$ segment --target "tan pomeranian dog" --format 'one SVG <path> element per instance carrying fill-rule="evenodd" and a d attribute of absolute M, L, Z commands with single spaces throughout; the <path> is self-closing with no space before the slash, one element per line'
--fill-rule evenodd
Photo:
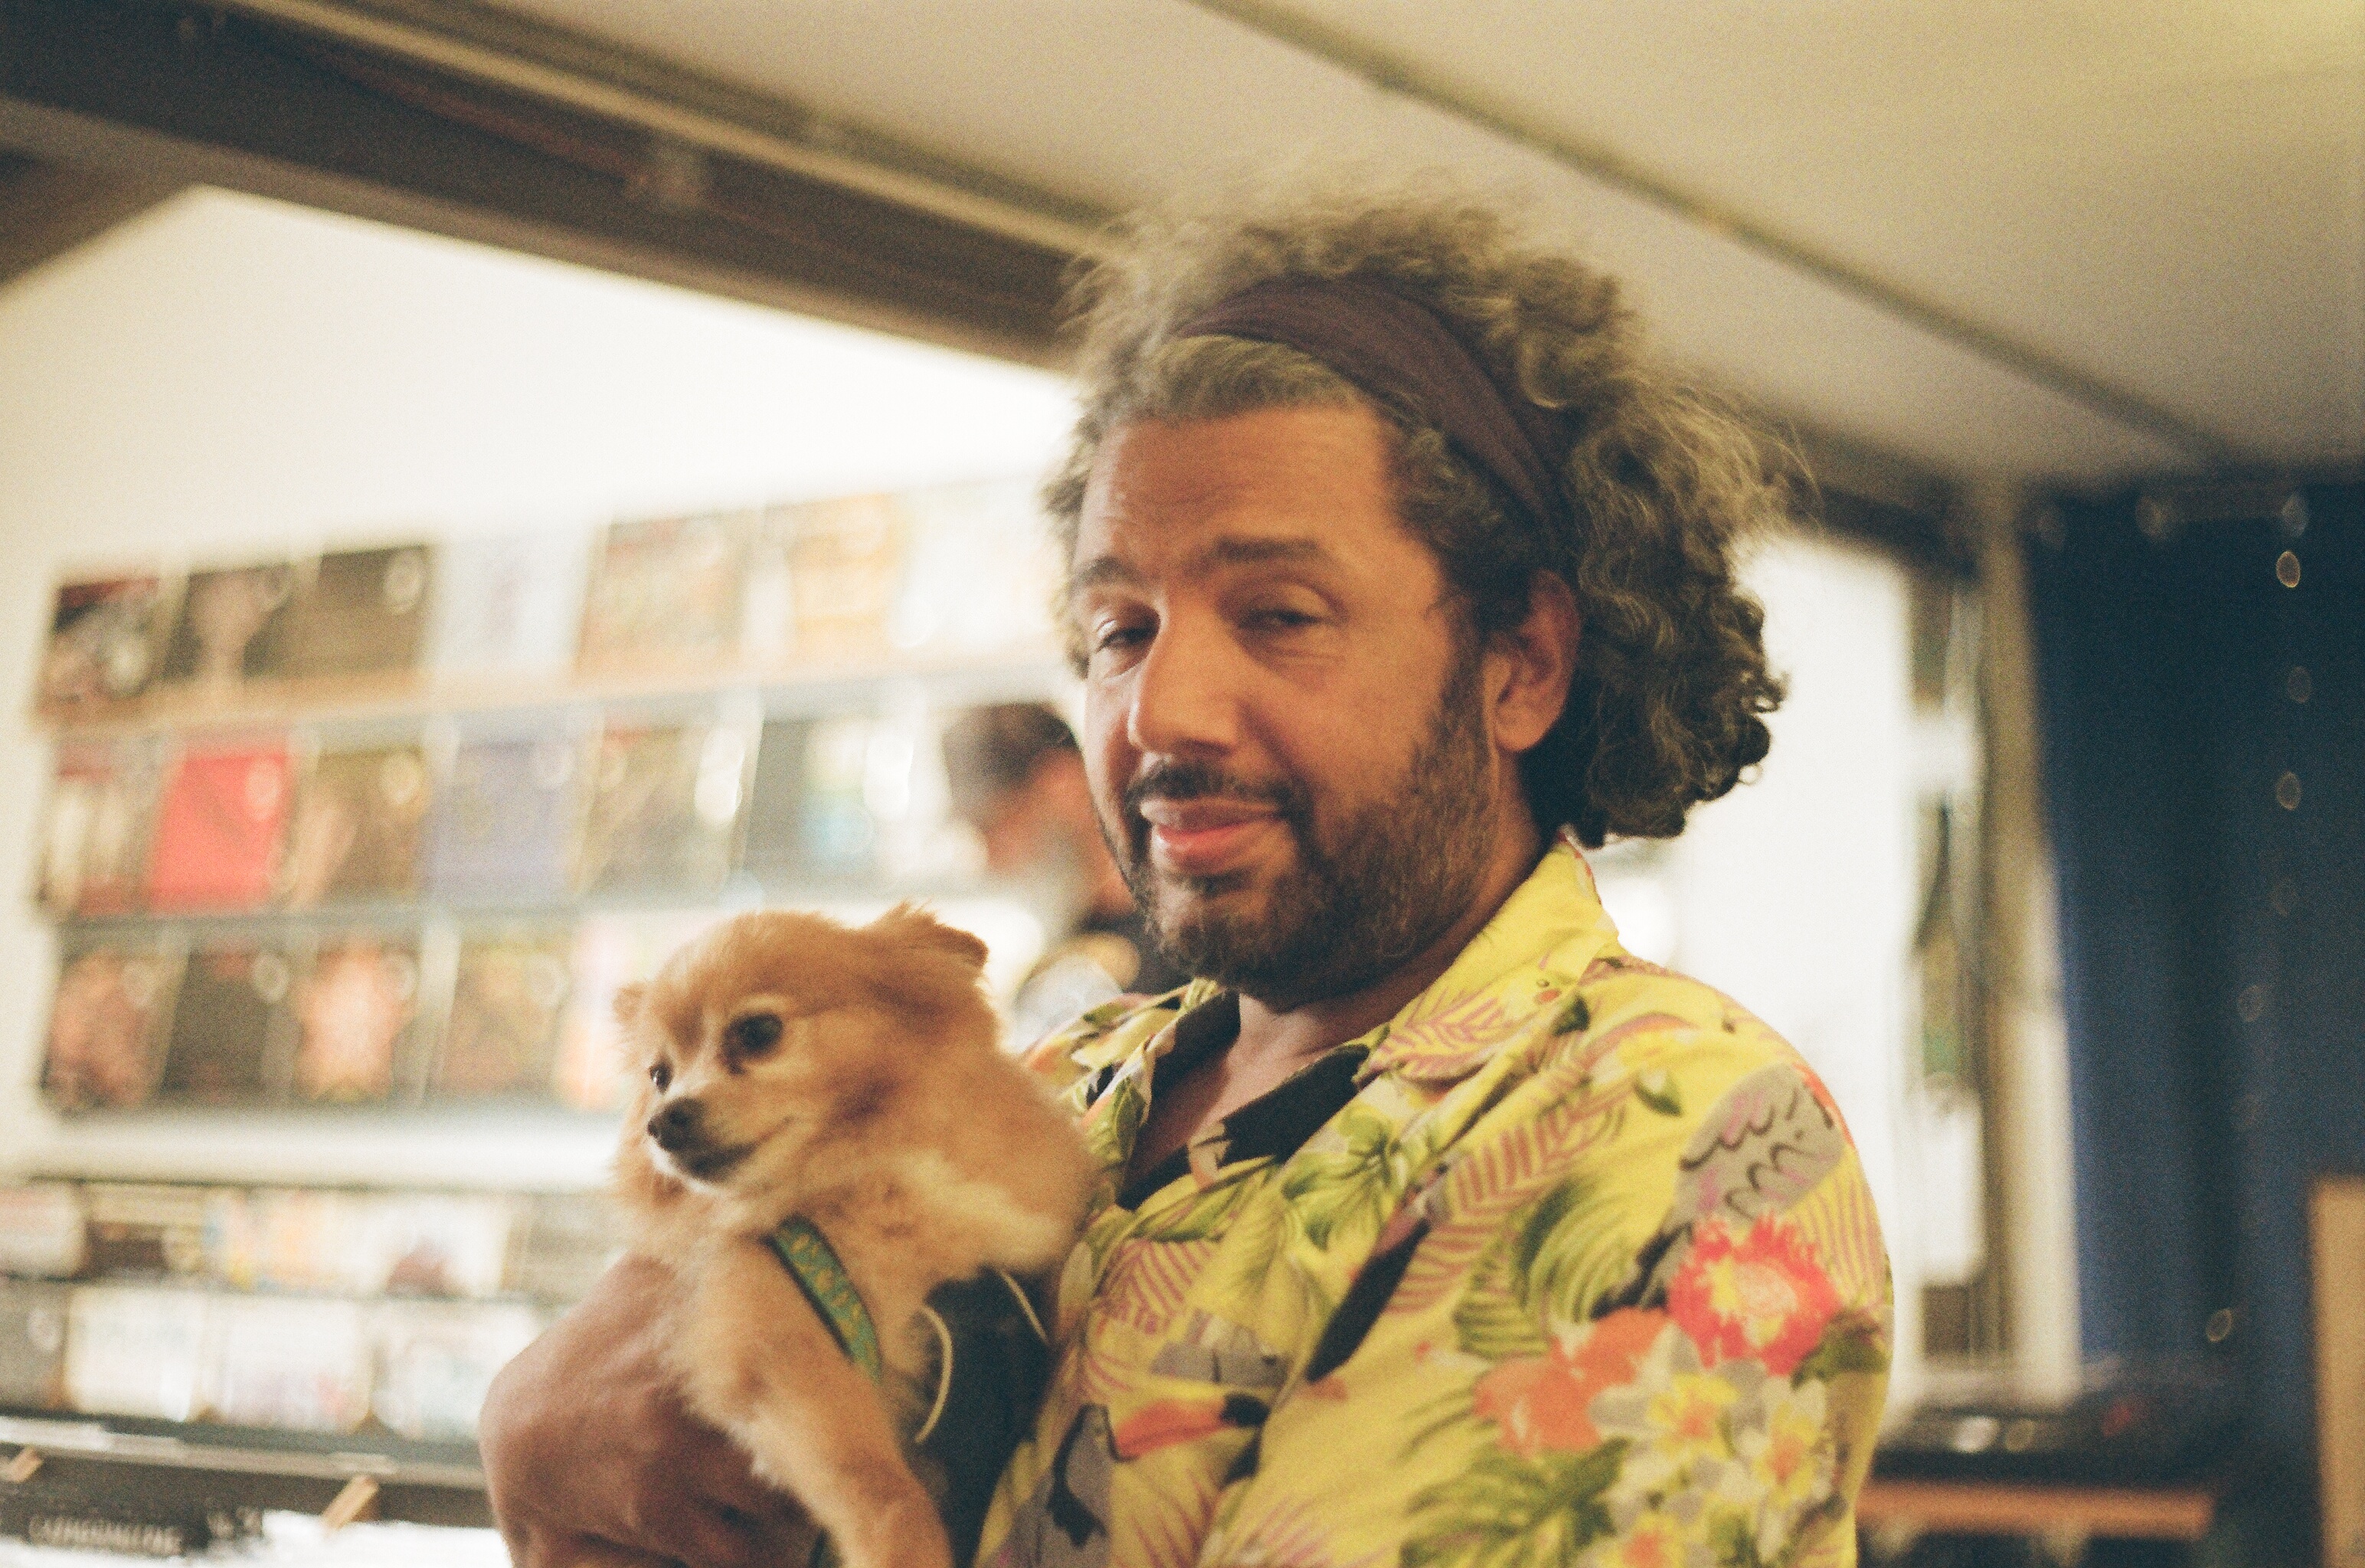
<path fill-rule="evenodd" d="M 876 1326 L 881 1361 L 909 1387 L 929 1373 L 932 1341 L 920 1324 L 924 1299 L 936 1286 L 993 1268 L 1025 1274 L 1058 1263 L 1073 1241 L 1093 1166 L 1071 1126 L 1023 1068 L 1001 1052 L 981 983 L 984 945 L 906 904 L 862 928 L 791 912 L 747 913 L 726 922 L 671 956 L 650 982 L 620 991 L 615 1006 L 641 1085 L 622 1141 L 617 1184 L 638 1251 L 671 1267 L 680 1286 L 667 1350 L 694 1410 L 739 1441 L 764 1479 L 794 1495 L 830 1538 L 846 1568 L 947 1568 L 950 1547 L 931 1499 L 902 1460 L 890 1396 L 853 1361 L 769 1240 L 794 1215 L 822 1233 Z"/>

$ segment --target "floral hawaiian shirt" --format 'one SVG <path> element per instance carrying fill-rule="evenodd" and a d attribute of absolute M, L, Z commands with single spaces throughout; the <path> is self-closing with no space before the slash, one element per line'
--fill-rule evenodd
<path fill-rule="evenodd" d="M 1887 1265 L 1863 1171 L 1831 1096 L 1788 1045 L 1719 992 L 1624 953 L 1575 843 L 1564 839 L 1434 985 L 1370 1035 L 1333 1050 L 1123 1191 L 1132 1144 L 1158 1087 L 1236 1036 L 1237 1002 L 1205 981 L 1151 1003 L 1112 1003 L 1037 1048 L 1035 1063 L 1061 1081 L 1106 1172 L 1057 1291 L 1052 1387 L 993 1498 L 979 1562 L 994 1565 L 1510 1568 L 1540 1563 L 1661 1568 L 1853 1562 L 1853 1500 L 1867 1466 L 1886 1383 L 1890 1303 Z"/>

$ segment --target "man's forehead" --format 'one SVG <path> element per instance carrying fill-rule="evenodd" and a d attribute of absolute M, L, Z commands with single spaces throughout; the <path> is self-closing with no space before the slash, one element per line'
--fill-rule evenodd
<path fill-rule="evenodd" d="M 1268 566 L 1315 568 L 1343 566 L 1346 559 L 1333 543 L 1309 534 L 1226 532 L 1197 542 L 1176 566 L 1186 571 L 1209 572 L 1236 567 Z M 1079 538 L 1079 555 L 1070 581 L 1077 589 L 1139 582 L 1147 575 L 1144 565 L 1121 537 L 1093 540 L 1088 532 Z"/>

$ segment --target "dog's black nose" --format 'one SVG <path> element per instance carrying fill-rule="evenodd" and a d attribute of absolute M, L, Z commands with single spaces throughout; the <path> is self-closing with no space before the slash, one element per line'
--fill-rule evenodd
<path fill-rule="evenodd" d="M 666 1151 L 678 1154 L 703 1144 L 702 1103 L 694 1098 L 675 1100 L 666 1104 L 650 1118 L 646 1126 L 647 1134 Z"/>

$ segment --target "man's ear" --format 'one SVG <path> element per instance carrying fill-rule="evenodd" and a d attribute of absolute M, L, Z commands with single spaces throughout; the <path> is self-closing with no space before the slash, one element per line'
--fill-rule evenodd
<path fill-rule="evenodd" d="M 644 984 L 634 982 L 620 987 L 612 1000 L 613 1014 L 619 1024 L 628 1028 L 634 1025 L 639 1017 L 647 990 Z"/>
<path fill-rule="evenodd" d="M 1497 746 L 1515 755 L 1524 754 L 1540 743 L 1559 719 L 1572 687 L 1583 622 L 1572 588 L 1559 574 L 1542 570 L 1530 579 L 1528 613 L 1517 626 L 1495 634 L 1486 651 L 1485 696 L 1491 734 Z"/>
<path fill-rule="evenodd" d="M 875 921 L 870 928 L 874 933 L 899 943 L 947 954 L 975 969 L 982 969 L 989 950 L 984 943 L 971 934 L 942 924 L 922 908 L 902 902 Z"/>

